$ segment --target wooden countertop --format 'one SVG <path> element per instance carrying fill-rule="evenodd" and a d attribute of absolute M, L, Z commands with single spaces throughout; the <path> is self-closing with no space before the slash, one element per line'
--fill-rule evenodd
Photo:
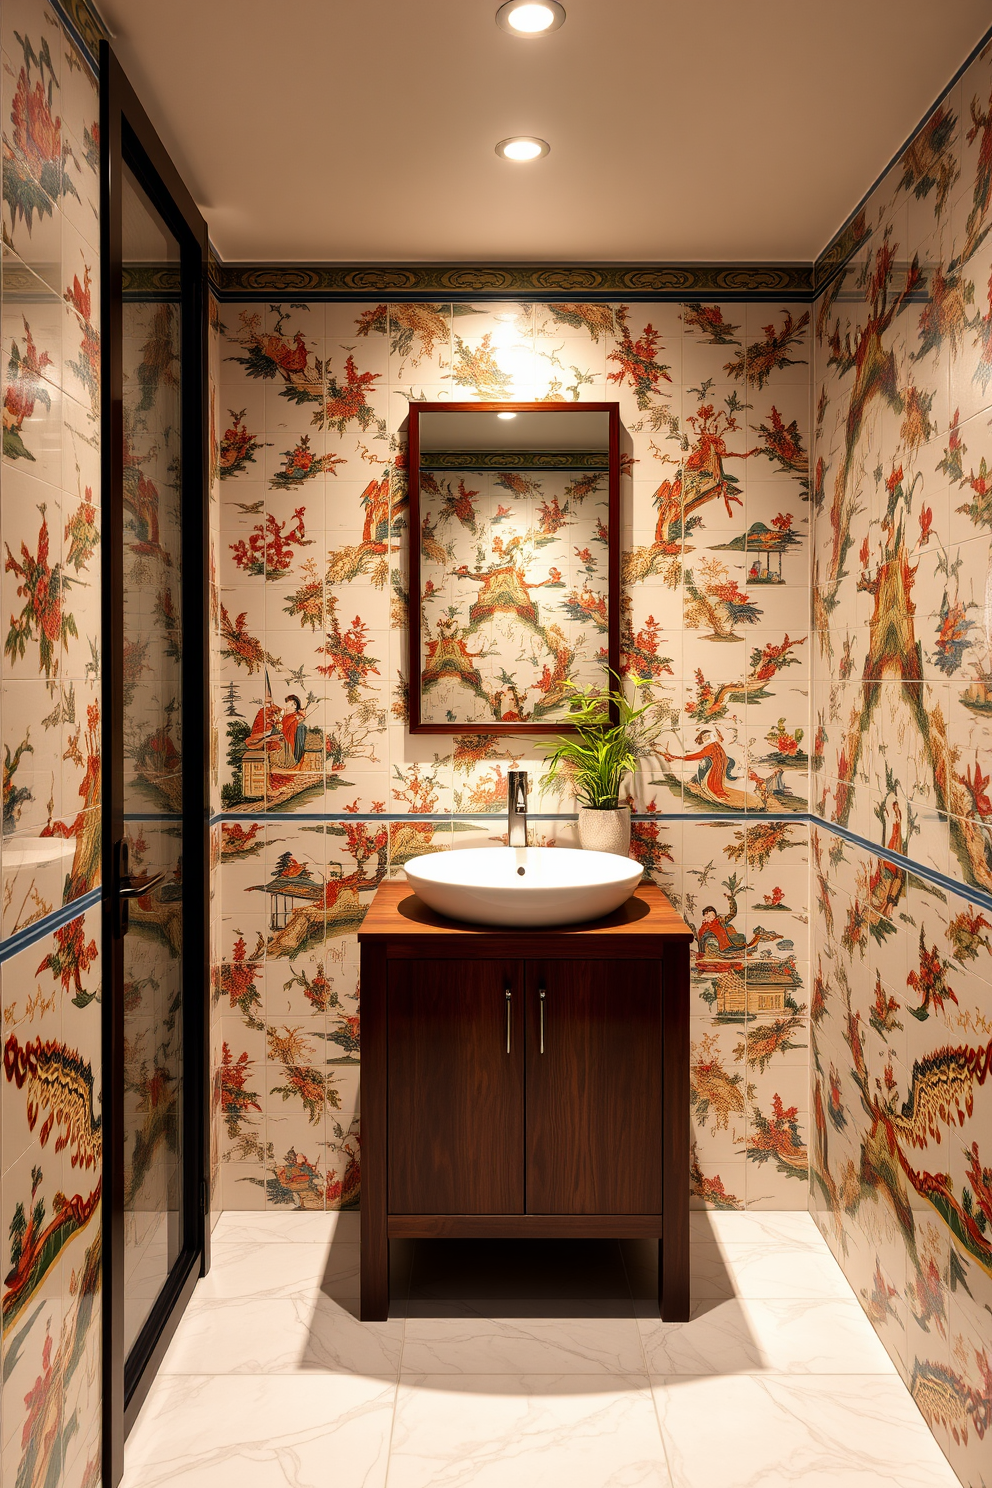
<path fill-rule="evenodd" d="M 429 937 L 437 945 L 439 940 L 484 940 L 492 943 L 485 948 L 495 954 L 506 953 L 510 936 L 516 944 L 514 954 L 542 954 L 552 942 L 557 953 L 589 955 L 588 940 L 607 942 L 612 951 L 636 952 L 636 943 L 663 936 L 692 938 L 693 933 L 658 886 L 643 882 L 617 911 L 599 920 L 558 927 L 503 927 L 463 923 L 444 918 L 423 903 L 408 882 L 384 881 L 378 888 L 357 936 L 360 942 L 402 943 L 408 950 Z"/>

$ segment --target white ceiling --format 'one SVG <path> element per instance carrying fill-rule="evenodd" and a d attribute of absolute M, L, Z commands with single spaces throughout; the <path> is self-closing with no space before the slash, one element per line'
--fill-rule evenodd
<path fill-rule="evenodd" d="M 571 261 L 809 261 L 823 248 L 990 24 L 989 0 L 892 0 L 566 0 L 564 27 L 541 40 L 521 41 L 496 28 L 496 0 L 100 0 L 121 60 L 205 215 L 222 259 L 266 262 Z M 519 132 L 549 140 L 549 157 L 520 166 L 495 157 L 494 143 Z"/>

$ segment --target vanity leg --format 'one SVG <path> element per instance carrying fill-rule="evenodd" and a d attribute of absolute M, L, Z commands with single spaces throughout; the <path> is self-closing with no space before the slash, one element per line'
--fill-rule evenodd
<path fill-rule="evenodd" d="M 689 1065 L 689 973 L 687 943 L 680 938 L 666 939 L 662 967 L 665 1149 L 663 1155 L 663 1207 L 662 1236 L 659 1248 L 659 1307 L 661 1318 L 669 1322 L 688 1321 L 690 1310 L 689 1281 L 689 1195 L 690 1173 Z"/>
<path fill-rule="evenodd" d="M 387 1320 L 389 1309 L 389 1268 L 388 1241 L 385 1235 L 366 1238 L 366 1217 L 363 1212 L 360 1277 L 361 1296 L 360 1311 L 361 1322 Z"/>
<path fill-rule="evenodd" d="M 389 1252 L 387 1226 L 386 1021 L 386 956 L 384 946 L 364 943 L 361 948 L 362 1167 L 361 1216 L 361 1295 L 360 1312 L 362 1321 L 383 1321 L 389 1316 Z"/>

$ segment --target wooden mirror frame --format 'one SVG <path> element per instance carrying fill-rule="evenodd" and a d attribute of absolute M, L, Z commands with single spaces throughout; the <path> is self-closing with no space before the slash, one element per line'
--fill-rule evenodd
<path fill-rule="evenodd" d="M 535 735 L 573 731 L 569 724 L 546 719 L 538 723 L 488 722 L 435 723 L 422 721 L 421 660 L 422 625 L 420 434 L 420 415 L 427 413 L 454 412 L 505 412 L 606 413 L 609 417 L 607 596 L 607 668 L 618 676 L 620 663 L 620 569 L 621 547 L 620 516 L 620 410 L 619 402 L 549 402 L 469 401 L 411 402 L 409 406 L 408 455 L 409 523 L 409 731 L 413 734 L 456 735 L 460 734 Z"/>

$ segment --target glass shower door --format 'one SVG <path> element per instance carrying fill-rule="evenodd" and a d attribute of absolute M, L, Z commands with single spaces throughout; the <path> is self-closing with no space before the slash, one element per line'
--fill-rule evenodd
<path fill-rule="evenodd" d="M 101 42 L 101 369 L 103 482 L 103 653 L 104 906 L 103 1067 L 104 1071 L 103 1376 L 103 1488 L 116 1488 L 123 1474 L 124 1443 L 196 1284 L 209 1265 L 208 1110 L 209 777 L 208 592 L 207 230 L 204 220 L 107 42 Z"/>
<path fill-rule="evenodd" d="M 151 1315 L 183 1250 L 183 911 L 182 428 L 181 245 L 126 164 L 122 173 L 123 645 L 123 819 L 121 915 L 128 919 L 123 939 L 124 1171 L 124 1344 L 129 1355 Z"/>

